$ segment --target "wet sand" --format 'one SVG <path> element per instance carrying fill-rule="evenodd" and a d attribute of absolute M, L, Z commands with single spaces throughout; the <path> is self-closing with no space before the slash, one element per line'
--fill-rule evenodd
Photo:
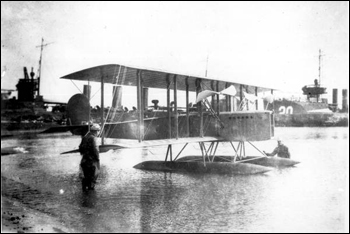
<path fill-rule="evenodd" d="M 27 207 L 22 203 L 1 196 L 2 222 L 2 233 L 68 233 L 75 231 L 66 227 L 58 221 L 58 219 L 42 212 L 37 211 L 33 209 Z"/>

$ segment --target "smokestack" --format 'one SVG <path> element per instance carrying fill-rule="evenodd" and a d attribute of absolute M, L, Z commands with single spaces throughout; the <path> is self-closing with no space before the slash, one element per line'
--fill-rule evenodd
<path fill-rule="evenodd" d="M 337 89 L 333 89 L 333 97 L 332 104 L 337 107 L 338 101 L 337 103 L 338 91 Z"/>
<path fill-rule="evenodd" d="M 24 77 L 25 81 L 28 81 L 29 80 L 28 71 L 27 73 L 27 69 L 25 66 L 23 69 L 24 73 Z"/>
<path fill-rule="evenodd" d="M 83 89 L 83 93 L 90 101 L 91 93 L 91 86 L 89 85 L 84 85 Z"/>
<path fill-rule="evenodd" d="M 35 74 L 33 70 L 33 66 L 31 69 L 30 75 L 31 79 L 31 91 L 33 98 L 34 101 L 35 92 L 37 89 L 37 88 L 34 82 L 34 78 Z"/>
<path fill-rule="evenodd" d="M 33 70 L 33 66 L 31 69 L 30 75 L 31 79 L 31 82 L 34 82 L 34 78 L 35 74 Z"/>
<path fill-rule="evenodd" d="M 342 92 L 342 111 L 344 112 L 348 112 L 348 99 L 347 95 L 348 95 L 347 89 L 343 89 Z"/>
<path fill-rule="evenodd" d="M 150 89 L 146 88 L 143 88 L 142 97 L 143 105 L 146 110 L 148 106 L 148 90 Z"/>
<path fill-rule="evenodd" d="M 113 93 L 112 108 L 116 108 L 117 109 L 121 108 L 122 98 L 122 86 L 113 86 Z"/>

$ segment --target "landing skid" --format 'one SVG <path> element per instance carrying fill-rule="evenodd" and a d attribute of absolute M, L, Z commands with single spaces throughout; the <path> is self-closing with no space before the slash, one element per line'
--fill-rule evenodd
<path fill-rule="evenodd" d="M 195 161 L 146 161 L 141 163 L 134 166 L 134 168 L 138 169 L 147 170 L 157 171 L 174 172 L 202 173 L 224 174 L 241 175 L 255 174 L 264 173 L 272 170 L 270 168 L 252 164 L 237 163 L 221 162 L 210 162 L 205 165 L 201 162 Z"/>

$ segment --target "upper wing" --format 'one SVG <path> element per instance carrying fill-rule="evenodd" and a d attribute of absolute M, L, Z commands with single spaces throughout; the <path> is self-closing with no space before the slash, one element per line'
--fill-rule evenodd
<path fill-rule="evenodd" d="M 180 74 L 169 72 L 138 68 L 114 64 L 109 64 L 90 68 L 67 75 L 61 78 L 66 79 L 90 81 L 101 82 L 103 88 L 103 83 L 108 83 L 120 85 L 127 85 L 136 86 L 139 88 L 137 93 L 138 105 L 137 121 L 134 121 L 115 124 L 104 124 L 104 130 L 106 137 L 145 140 L 165 139 L 172 138 L 179 138 L 187 136 L 203 136 L 203 130 L 210 133 L 207 136 L 217 135 L 217 129 L 216 119 L 212 115 L 208 114 L 206 116 L 198 111 L 198 115 L 191 118 L 189 112 L 185 115 L 181 116 L 175 111 L 176 115 L 171 115 L 172 109 L 170 105 L 170 97 L 167 105 L 168 115 L 148 121 L 144 117 L 144 104 L 142 101 L 142 87 L 150 88 L 173 89 L 175 95 L 177 90 L 196 91 L 211 90 L 215 93 L 219 93 L 226 90 L 227 93 L 231 95 L 235 93 L 239 96 L 241 101 L 243 100 L 243 93 L 251 94 L 271 90 L 271 88 L 267 88 L 235 82 L 231 77 L 227 77 L 220 79 Z M 212 92 L 208 92 L 203 96 L 212 95 Z M 174 110 L 178 107 L 175 99 Z M 188 132 L 188 125 L 193 126 Z M 169 145 L 173 139 L 167 140 Z M 173 143 L 180 142 L 176 139 Z M 204 126 L 205 122 L 209 123 Z M 197 106 L 197 110 L 201 110 Z"/>
<path fill-rule="evenodd" d="M 182 90 L 197 91 L 198 80 L 202 81 L 202 89 L 223 90 L 230 85 L 234 85 L 239 95 L 240 92 L 240 85 L 243 85 L 244 90 L 249 93 L 259 92 L 271 90 L 272 88 L 254 86 L 253 84 L 235 82 L 231 77 L 216 79 L 218 78 L 211 78 L 171 72 L 138 68 L 115 64 L 107 64 L 86 69 L 63 76 L 62 79 L 66 79 L 86 81 L 99 82 L 121 85 L 137 86 L 137 78 L 141 76 L 143 87 L 166 89 L 176 76 L 177 82 L 177 89 Z"/>

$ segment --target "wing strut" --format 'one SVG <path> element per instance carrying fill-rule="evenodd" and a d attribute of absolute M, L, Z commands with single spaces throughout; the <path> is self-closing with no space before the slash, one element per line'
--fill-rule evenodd
<path fill-rule="evenodd" d="M 173 111 L 174 115 L 175 129 L 175 137 L 177 140 L 179 136 L 178 131 L 178 119 L 177 102 L 177 75 L 174 75 L 174 104 L 174 113 Z"/>
<path fill-rule="evenodd" d="M 203 129 L 203 117 L 202 104 L 203 103 L 199 102 L 197 104 L 197 109 L 200 116 L 200 137 L 203 137 L 204 136 Z M 196 79 L 196 88 L 197 98 L 200 93 L 201 91 L 201 79 Z"/>
<path fill-rule="evenodd" d="M 186 79 L 186 134 L 187 132 L 186 136 L 189 137 L 190 135 L 190 129 L 189 124 L 190 126 L 189 119 L 189 91 L 188 76 Z"/>
<path fill-rule="evenodd" d="M 170 77 L 168 76 L 170 76 L 168 73 L 167 78 L 167 104 L 168 120 L 168 137 L 170 140 L 172 135 L 171 128 L 171 115 L 170 98 Z"/>
<path fill-rule="evenodd" d="M 100 72 L 101 78 L 101 120 L 102 130 L 100 134 L 101 136 L 101 145 L 104 145 L 104 127 L 105 123 L 104 116 L 104 76 L 101 68 Z M 90 109 L 90 106 L 89 107 Z"/>
<path fill-rule="evenodd" d="M 142 97 L 142 80 L 141 71 L 139 70 L 137 70 L 137 99 L 138 117 L 138 140 L 140 143 L 143 139 L 143 114 Z"/>

